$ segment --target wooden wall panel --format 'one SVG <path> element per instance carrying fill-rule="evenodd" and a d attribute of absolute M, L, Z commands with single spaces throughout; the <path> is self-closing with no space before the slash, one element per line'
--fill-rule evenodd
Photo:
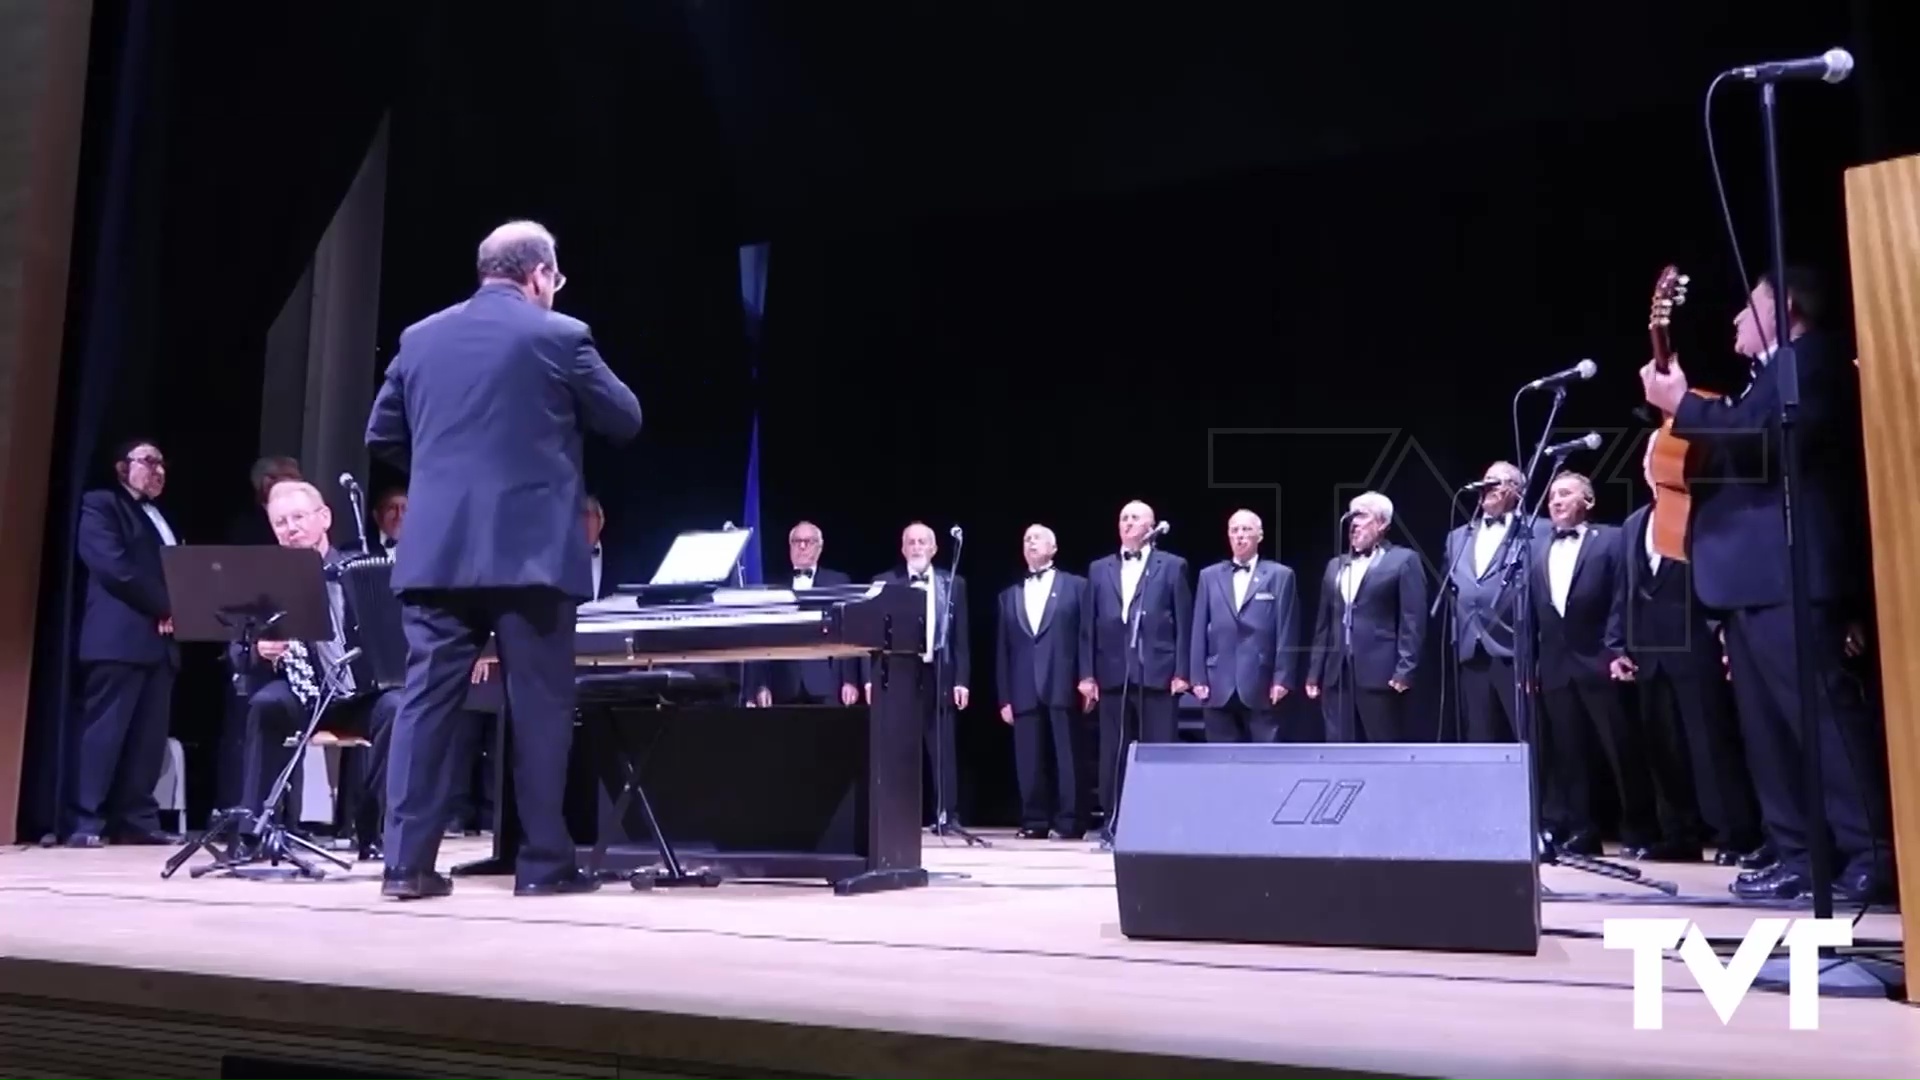
<path fill-rule="evenodd" d="M 1920 155 L 1851 168 L 1845 178 L 1849 245 L 1859 356 L 1880 655 L 1898 867 L 1902 897 L 1906 969 L 1920 970 L 1920 402 Z M 1920 1002 L 1920 980 L 1908 979 L 1908 1000 Z"/>
<path fill-rule="evenodd" d="M 92 11 L 92 0 L 8 0 L 0 5 L 0 569 L 0 746 L 0 844 L 14 842 L 31 669 L 41 550 L 63 331 Z"/>

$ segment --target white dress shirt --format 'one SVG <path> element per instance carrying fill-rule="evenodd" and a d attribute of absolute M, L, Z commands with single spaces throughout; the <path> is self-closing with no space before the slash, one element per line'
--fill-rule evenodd
<path fill-rule="evenodd" d="M 1564 617 L 1573 574 L 1580 549 L 1588 532 L 1587 524 L 1582 523 L 1574 528 L 1574 536 L 1554 539 L 1550 544 L 1547 567 L 1552 605 L 1557 613 Z"/>
<path fill-rule="evenodd" d="M 1484 518 L 1474 532 L 1474 573 L 1476 578 L 1484 578 L 1507 535 L 1512 523 L 1511 513 L 1492 518 Z"/>
<path fill-rule="evenodd" d="M 1340 591 L 1346 603 L 1351 605 L 1370 565 L 1377 554 L 1377 548 L 1364 554 L 1353 556 L 1346 567 L 1341 572 L 1339 582 Z"/>
<path fill-rule="evenodd" d="M 909 565 L 908 570 L 910 587 L 922 590 L 926 598 L 925 607 L 925 648 L 920 657 L 923 662 L 931 662 L 934 656 L 937 627 L 936 591 L 932 586 L 934 571 L 930 566 L 916 571 Z M 926 581 L 913 580 L 915 575 L 925 574 Z"/>
<path fill-rule="evenodd" d="M 1244 564 L 1236 562 L 1231 564 L 1232 596 L 1236 611 L 1244 607 L 1247 594 L 1257 570 L 1257 557 Z"/>
<path fill-rule="evenodd" d="M 1129 559 L 1123 550 L 1120 563 L 1121 604 L 1120 617 L 1123 622 L 1129 619 L 1134 595 L 1142 578 L 1151 550 L 1151 544 L 1139 549 L 1140 558 Z"/>
<path fill-rule="evenodd" d="M 814 578 L 817 572 L 817 568 L 795 568 L 792 576 L 791 587 L 794 591 L 802 591 L 811 589 L 814 584 Z"/>
<path fill-rule="evenodd" d="M 1653 517 L 1650 511 L 1646 520 L 1646 527 L 1643 532 L 1643 543 L 1651 573 L 1657 574 L 1662 564 L 1662 556 L 1655 550 L 1653 530 Z"/>
<path fill-rule="evenodd" d="M 1044 613 L 1047 600 L 1050 595 L 1054 580 L 1054 571 L 1051 565 L 1027 576 L 1023 588 L 1023 597 L 1030 630 L 1037 634 Z"/>

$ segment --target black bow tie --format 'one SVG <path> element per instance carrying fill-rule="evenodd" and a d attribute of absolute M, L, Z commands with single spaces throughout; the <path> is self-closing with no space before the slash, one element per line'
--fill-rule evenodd
<path fill-rule="evenodd" d="M 1236 562 L 1232 565 L 1234 574 L 1245 573 L 1251 573 L 1255 566 L 1251 563 L 1240 563 Z"/>
<path fill-rule="evenodd" d="M 1120 554 L 1123 560 L 1135 560 L 1144 558 L 1144 551 L 1140 550 L 1124 551 Z"/>
<path fill-rule="evenodd" d="M 1552 538 L 1556 541 L 1568 539 L 1577 539 L 1580 535 L 1578 528 L 1571 528 L 1567 529 L 1556 529 Z"/>
<path fill-rule="evenodd" d="M 600 546 L 596 545 L 591 548 L 590 554 L 593 557 L 597 558 L 602 556 L 602 550 Z"/>
<path fill-rule="evenodd" d="M 926 572 L 915 574 L 911 574 L 909 578 L 909 583 L 929 583 L 929 574 Z"/>
<path fill-rule="evenodd" d="M 793 576 L 796 580 L 801 579 L 812 580 L 815 574 L 814 569 L 794 569 Z"/>
<path fill-rule="evenodd" d="M 1485 528 L 1505 528 L 1508 523 L 1506 517 L 1484 517 L 1483 524 Z"/>
<path fill-rule="evenodd" d="M 1026 580 L 1031 581 L 1039 580 L 1052 570 L 1051 566 L 1029 571 L 1026 575 Z"/>

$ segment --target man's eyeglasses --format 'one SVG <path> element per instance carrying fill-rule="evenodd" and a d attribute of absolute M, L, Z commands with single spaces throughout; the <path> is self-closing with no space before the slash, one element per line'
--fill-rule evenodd
<path fill-rule="evenodd" d="M 144 455 L 140 456 L 132 456 L 127 459 L 130 463 L 144 465 L 150 468 L 159 469 L 166 469 L 166 464 L 163 458 Z"/>
<path fill-rule="evenodd" d="M 556 268 L 552 266 L 548 267 L 552 281 L 552 289 L 556 293 L 563 289 L 567 281 L 567 277 Z"/>

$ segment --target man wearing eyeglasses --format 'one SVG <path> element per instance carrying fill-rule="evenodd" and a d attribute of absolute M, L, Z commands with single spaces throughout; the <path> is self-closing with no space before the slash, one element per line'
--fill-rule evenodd
<path fill-rule="evenodd" d="M 474 667 L 490 635 L 499 647 L 514 749 L 513 776 L 524 839 L 517 856 L 515 893 L 522 896 L 591 891 L 596 883 L 578 870 L 562 807 L 574 708 L 574 635 L 577 604 L 593 595 L 590 550 L 583 519 L 582 437 L 592 431 L 620 444 L 638 436 L 643 417 L 636 396 L 602 361 L 587 324 L 551 310 L 563 284 L 553 235 L 535 222 L 501 225 L 480 244 L 476 264 L 481 287 L 468 299 L 407 328 L 372 409 L 365 438 L 370 451 L 409 474 L 406 540 L 396 551 L 392 582 L 401 600 L 410 658 L 390 758 L 383 894 L 400 899 L 444 896 L 453 884 L 435 870 L 439 845 L 453 809 L 448 768 Z"/>
<path fill-rule="evenodd" d="M 164 458 L 152 441 L 136 440 L 122 445 L 115 459 L 116 484 L 84 494 L 76 530 L 77 555 L 86 573 L 85 598 L 77 654 L 83 674 L 77 767 L 67 810 L 67 846 L 97 848 L 109 841 L 118 844 L 162 844 L 174 841 L 160 830 L 155 790 L 163 767 L 174 679 L 179 663 L 161 557 L 162 548 L 178 543 L 178 534 L 154 502 L 164 491 L 167 476 Z"/>
<path fill-rule="evenodd" d="M 860 700 L 860 663 L 852 660 L 761 661 L 748 665 L 749 705 L 761 707 L 794 704 L 852 706 Z M 801 521 L 790 530 L 788 539 L 792 589 L 797 591 L 849 584 L 850 578 L 845 573 L 819 566 L 824 546 L 823 532 L 812 522 Z"/>

